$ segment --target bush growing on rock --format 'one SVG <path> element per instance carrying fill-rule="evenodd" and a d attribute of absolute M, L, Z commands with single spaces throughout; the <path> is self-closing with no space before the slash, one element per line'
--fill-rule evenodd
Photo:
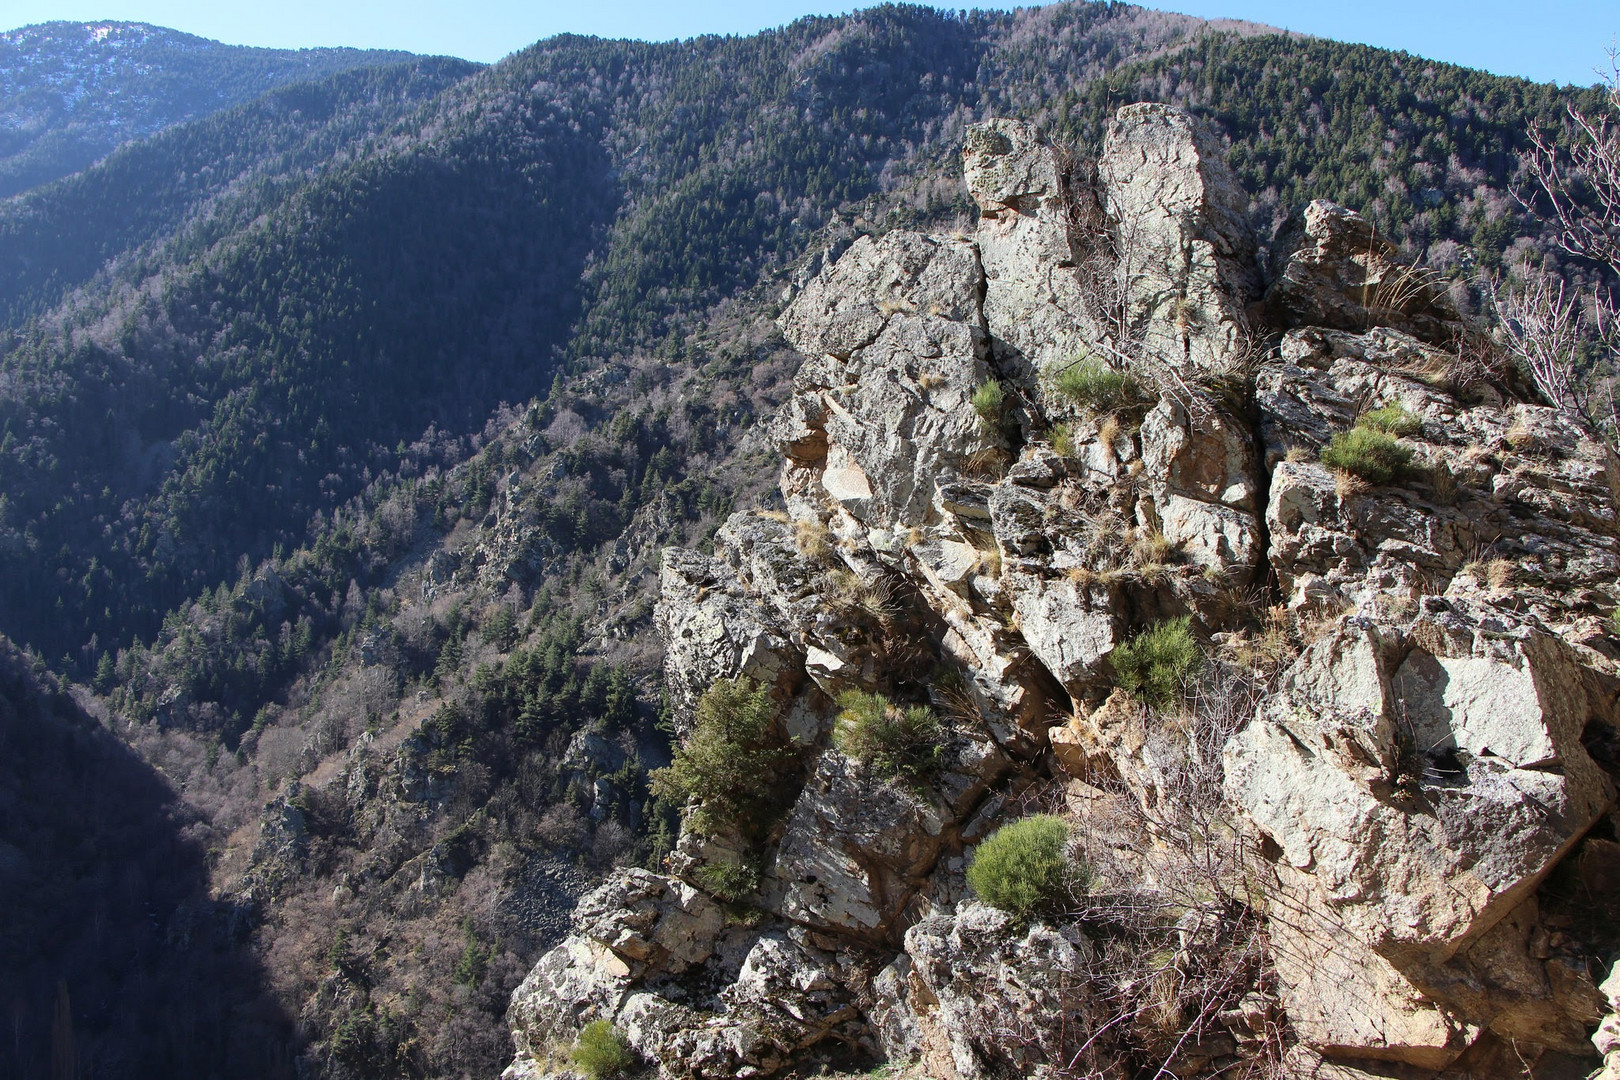
<path fill-rule="evenodd" d="M 1059 371 L 1052 379 L 1053 389 L 1064 398 L 1079 406 L 1098 413 L 1112 412 L 1142 403 L 1145 397 L 1140 386 L 1132 376 L 1114 369 L 1096 358 L 1087 357 Z"/>
<path fill-rule="evenodd" d="M 626 1075 L 634 1063 L 633 1052 L 620 1032 L 607 1019 L 597 1019 L 588 1023 L 582 1028 L 570 1055 L 570 1063 L 590 1080 L 611 1080 Z"/>
<path fill-rule="evenodd" d="M 992 433 L 999 433 L 1003 427 L 1006 398 L 1005 388 L 998 380 L 990 379 L 977 388 L 971 397 L 971 403 L 986 431 Z"/>
<path fill-rule="evenodd" d="M 1399 445 L 1394 436 L 1372 427 L 1358 426 L 1348 431 L 1335 434 L 1321 452 L 1320 459 L 1324 465 L 1359 477 L 1374 485 L 1383 485 L 1393 482 L 1410 463 L 1413 455 L 1410 449 Z"/>
<path fill-rule="evenodd" d="M 833 734 L 834 743 L 841 752 L 873 768 L 884 776 L 920 779 L 938 767 L 940 724 L 932 709 L 924 705 L 898 706 L 881 694 L 850 690 L 839 695 L 837 702 L 840 711 L 836 719 Z"/>
<path fill-rule="evenodd" d="M 1088 874 L 1067 853 L 1070 831 L 1067 823 L 1055 815 L 1037 814 L 1003 826 L 980 844 L 967 871 L 968 884 L 985 903 L 1023 919 L 1062 913 L 1075 893 L 1085 888 Z"/>
<path fill-rule="evenodd" d="M 760 871 L 757 866 L 745 861 L 715 861 L 702 864 L 694 872 L 696 883 L 704 890 L 722 901 L 736 903 L 756 894 L 760 887 Z"/>
<path fill-rule="evenodd" d="M 1182 693 L 1188 681 L 1203 665 L 1203 656 L 1190 630 L 1190 617 L 1184 616 L 1157 624 L 1115 649 L 1111 657 L 1117 685 L 1148 704 L 1163 708 L 1173 704 Z"/>
<path fill-rule="evenodd" d="M 1418 434 L 1422 428 L 1422 420 L 1400 403 L 1395 403 L 1361 414 L 1355 426 L 1367 428 L 1396 437 L 1408 437 Z"/>
<path fill-rule="evenodd" d="M 694 827 L 705 831 L 734 826 L 745 838 L 753 839 L 769 821 L 778 805 L 773 779 L 787 752 L 775 728 L 775 707 L 768 688 L 745 678 L 718 681 L 698 699 L 691 732 L 675 751 L 672 764 L 651 774 L 652 791 L 657 797 L 678 805 L 699 800 L 689 820 Z"/>

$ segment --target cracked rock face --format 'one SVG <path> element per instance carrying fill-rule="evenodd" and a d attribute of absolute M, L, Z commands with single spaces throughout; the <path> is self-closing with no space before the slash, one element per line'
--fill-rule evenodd
<path fill-rule="evenodd" d="M 1448 963 L 1521 905 L 1561 857 L 1613 802 L 1614 788 L 1581 744 L 1588 725 L 1612 723 L 1610 702 L 1593 694 L 1589 676 L 1567 645 L 1529 626 L 1437 601 L 1406 631 L 1350 619 L 1307 650 L 1287 676 L 1283 690 L 1226 749 L 1226 786 L 1233 803 L 1281 849 L 1280 875 L 1288 909 L 1276 960 L 1291 1018 L 1317 1049 L 1440 1068 L 1462 1052 L 1480 1025 L 1419 990 L 1457 978 Z"/>
<path fill-rule="evenodd" d="M 1358 606 L 1407 602 L 1427 593 L 1506 599 L 1507 592 L 1558 633 L 1581 633 L 1582 598 L 1609 587 L 1620 573 L 1620 549 L 1603 450 L 1558 421 L 1552 409 L 1530 404 L 1465 403 L 1430 384 L 1435 372 L 1443 370 L 1444 355 L 1400 331 L 1382 329 L 1359 335 L 1312 329 L 1287 333 L 1276 358 L 1261 366 L 1256 387 L 1267 463 L 1272 467 L 1267 521 L 1272 565 L 1290 604 L 1330 600 Z M 1413 454 L 1413 465 L 1396 484 L 1372 490 L 1346 486 L 1314 458 L 1334 434 L 1349 429 L 1363 411 L 1398 404 L 1420 421 L 1420 430 L 1400 440 Z M 1500 558 L 1494 586 L 1487 563 Z"/>
<path fill-rule="evenodd" d="M 979 298 L 980 271 L 974 246 L 960 241 L 938 241 L 915 233 L 895 232 L 879 240 L 863 237 L 801 293 L 780 320 L 784 335 L 802 352 L 822 359 L 804 372 L 781 439 L 794 457 L 817 471 L 821 489 L 867 525 L 911 527 L 927 519 L 938 482 L 959 473 L 974 456 L 999 446 L 1000 437 L 987 430 L 969 400 L 990 378 Z M 827 447 L 824 458 L 811 456 L 819 446 Z"/>
<path fill-rule="evenodd" d="M 1393 327 L 1435 344 L 1450 344 L 1462 328 L 1460 316 L 1445 291 L 1426 276 L 1399 261 L 1395 247 L 1359 214 L 1324 200 L 1315 200 L 1289 218 L 1271 248 L 1271 285 L 1264 297 L 1269 318 L 1280 327 L 1314 326 L 1361 332 L 1377 326 Z"/>
<path fill-rule="evenodd" d="M 984 314 L 994 333 L 993 344 L 1008 364 L 1024 364 L 1039 370 L 1066 365 L 1088 352 L 1102 329 L 1093 326 L 1076 267 L 1065 185 L 1057 153 L 1031 124 L 1011 120 L 992 120 L 971 128 L 962 155 L 967 188 L 981 211 L 976 237 L 985 279 Z"/>
<path fill-rule="evenodd" d="M 1248 198 L 1228 166 L 1219 138 L 1205 123 L 1172 106 L 1141 104 L 1123 107 L 1109 125 L 1098 170 L 1120 249 L 1130 253 L 1123 274 L 1129 322 L 1151 354 L 1170 364 L 1194 370 L 1224 371 L 1246 347 L 1248 325 L 1244 307 L 1260 291 L 1255 238 L 1246 221 Z"/>

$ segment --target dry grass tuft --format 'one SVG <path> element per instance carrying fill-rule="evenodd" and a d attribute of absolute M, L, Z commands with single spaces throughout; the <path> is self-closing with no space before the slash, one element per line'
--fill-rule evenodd
<path fill-rule="evenodd" d="M 826 564 L 834 558 L 833 534 L 830 528 L 819 520 L 800 520 L 795 523 L 794 539 L 799 551 L 808 561 L 818 564 Z"/>

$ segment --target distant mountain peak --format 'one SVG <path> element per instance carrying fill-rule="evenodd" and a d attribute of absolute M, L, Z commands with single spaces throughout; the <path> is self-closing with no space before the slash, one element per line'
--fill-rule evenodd
<path fill-rule="evenodd" d="M 120 145 L 183 121 L 205 116 L 287 84 L 330 75 L 343 70 L 408 60 L 411 53 L 341 49 L 276 50 L 229 45 L 147 23 L 104 20 L 85 22 L 58 21 L 32 25 L 0 33 L 0 181 L 0 199 L 80 170 Z"/>

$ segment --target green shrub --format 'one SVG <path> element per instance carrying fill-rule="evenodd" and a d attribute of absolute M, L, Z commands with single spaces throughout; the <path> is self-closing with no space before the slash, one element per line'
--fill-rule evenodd
<path fill-rule="evenodd" d="M 1051 380 L 1053 388 L 1058 394 L 1077 405 L 1095 412 L 1112 412 L 1143 403 L 1145 397 L 1140 386 L 1131 375 L 1113 369 L 1098 359 L 1088 357 L 1061 369 Z"/>
<path fill-rule="evenodd" d="M 1358 426 L 1349 431 L 1335 434 L 1319 456 L 1323 465 L 1359 476 L 1373 485 L 1383 485 L 1393 482 L 1410 463 L 1413 455 L 1411 450 L 1400 445 L 1392 435 L 1369 427 Z"/>
<path fill-rule="evenodd" d="M 1418 434 L 1422 428 L 1422 421 L 1402 404 L 1394 403 L 1362 414 L 1358 419 L 1355 426 L 1367 428 L 1396 437 L 1408 437 Z"/>
<path fill-rule="evenodd" d="M 1171 705 L 1179 698 L 1187 682 L 1202 666 L 1203 658 L 1190 629 L 1190 618 L 1186 616 L 1157 624 L 1115 649 L 1110 656 L 1117 684 L 1145 702 L 1162 708 Z"/>
<path fill-rule="evenodd" d="M 1024 919 L 1062 913 L 1075 893 L 1085 889 L 1087 874 L 1066 855 L 1070 828 L 1061 818 L 1040 813 L 1009 824 L 997 830 L 979 845 L 967 870 L 968 884 L 985 903 Z"/>
<path fill-rule="evenodd" d="M 597 1019 L 586 1024 L 581 1030 L 570 1055 L 570 1063 L 590 1080 L 611 1080 L 625 1075 L 634 1063 L 634 1055 L 626 1040 L 609 1020 Z"/>
<path fill-rule="evenodd" d="M 755 895 L 759 890 L 761 875 L 758 867 L 745 862 L 716 861 L 702 864 L 694 872 L 697 884 L 710 894 L 723 901 L 734 903 Z"/>
<path fill-rule="evenodd" d="M 1003 384 L 992 378 L 983 384 L 972 394 L 970 401 L 986 431 L 992 433 L 1000 432 L 1004 422 L 1004 413 L 1006 402 L 1006 393 Z"/>
<path fill-rule="evenodd" d="M 1066 423 L 1059 423 L 1052 428 L 1050 434 L 1051 445 L 1055 453 L 1063 457 L 1073 457 L 1075 453 L 1075 446 L 1073 425 Z"/>
<path fill-rule="evenodd" d="M 651 773 L 651 790 L 659 799 L 679 805 L 698 800 L 689 822 L 697 829 L 710 832 L 733 826 L 744 839 L 757 839 L 780 809 L 775 776 L 788 752 L 776 731 L 775 708 L 768 688 L 743 678 L 718 681 L 703 694 L 695 709 L 692 731 L 675 751 L 671 765 Z"/>
<path fill-rule="evenodd" d="M 837 702 L 840 711 L 835 721 L 833 736 L 835 746 L 846 755 L 870 766 L 885 776 L 922 779 L 938 767 L 940 748 L 940 724 L 932 709 L 919 705 L 900 707 L 880 694 L 851 690 L 838 695 Z"/>

